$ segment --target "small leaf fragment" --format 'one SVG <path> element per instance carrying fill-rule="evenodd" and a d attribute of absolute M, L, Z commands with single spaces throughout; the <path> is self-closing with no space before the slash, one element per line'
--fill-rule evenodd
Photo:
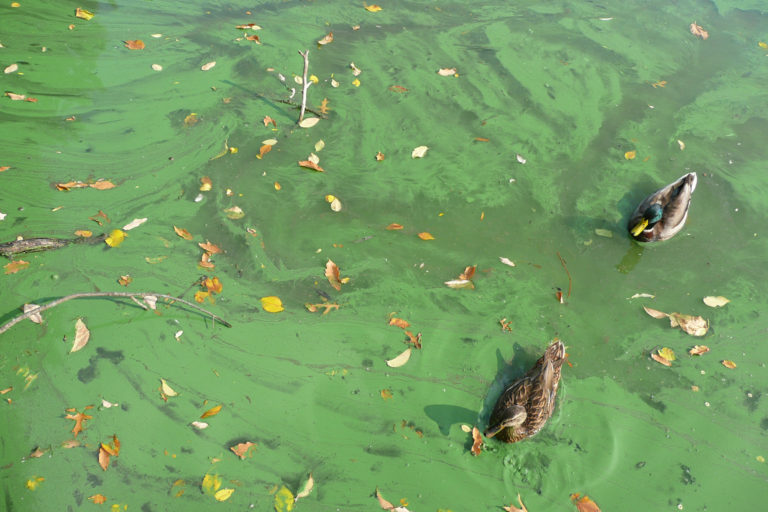
<path fill-rule="evenodd" d="M 318 45 L 321 46 L 331 43 L 334 39 L 333 32 L 329 32 L 329 33 L 319 40 L 317 42 Z"/>
<path fill-rule="evenodd" d="M 364 2 L 364 7 L 367 11 L 372 12 L 378 12 L 382 10 L 382 6 L 381 8 L 380 6 L 375 4 L 370 5 L 366 5 Z"/>
<path fill-rule="evenodd" d="M 662 357 L 670 361 L 672 361 L 676 360 L 676 356 L 673 350 L 667 347 L 664 347 L 658 350 L 658 354 Z"/>
<path fill-rule="evenodd" d="M 474 285 L 472 281 L 467 279 L 457 279 L 453 280 L 447 281 L 444 284 L 450 288 L 459 289 L 468 288 L 473 289 Z"/>
<path fill-rule="evenodd" d="M 141 40 L 126 40 L 128 41 L 124 41 L 125 47 L 126 47 L 132 50 L 141 50 L 145 48 L 145 43 Z"/>
<path fill-rule="evenodd" d="M 18 69 L 18 64 L 14 63 L 4 68 L 4 72 L 5 74 L 9 74 L 17 71 Z"/>
<path fill-rule="evenodd" d="M 677 142 L 681 151 L 685 149 L 685 144 L 682 140 L 678 139 L 677 138 Z"/>
<path fill-rule="evenodd" d="M 410 347 L 404 351 L 400 354 L 394 358 L 386 361 L 386 364 L 390 367 L 400 367 L 407 363 L 410 358 L 412 351 Z"/>
<path fill-rule="evenodd" d="M 399 327 L 403 329 L 404 329 L 410 326 L 409 322 L 405 320 L 400 318 L 392 317 L 389 321 L 389 325 Z"/>
<path fill-rule="evenodd" d="M 324 172 L 324 169 L 315 163 L 309 160 L 304 160 L 306 161 L 299 161 L 298 164 L 301 167 L 313 170 L 319 172 Z"/>
<path fill-rule="evenodd" d="M 266 311 L 272 313 L 278 313 L 284 310 L 283 303 L 278 297 L 274 296 L 268 296 L 260 299 L 262 304 L 262 308 Z"/>
<path fill-rule="evenodd" d="M 78 7 L 75 12 L 75 16 L 78 18 L 83 19 L 87 21 L 92 19 L 94 17 L 94 13 L 91 12 L 85 9 Z"/>
<path fill-rule="evenodd" d="M 402 230 L 403 228 L 403 226 L 397 223 L 391 223 L 384 229 L 391 230 Z"/>
<path fill-rule="evenodd" d="M 76 322 L 75 330 L 76 328 L 75 338 L 70 353 L 75 352 L 80 350 L 88 343 L 90 336 L 90 332 L 80 317 Z"/>
<path fill-rule="evenodd" d="M 653 352 L 655 353 L 651 353 L 651 357 L 656 361 L 666 366 L 671 367 L 671 361 L 662 356 L 657 353 Z"/>
<path fill-rule="evenodd" d="M 437 71 L 437 73 L 441 76 L 453 76 L 457 74 L 457 69 L 455 68 L 442 68 Z"/>
<path fill-rule="evenodd" d="M 325 275 L 332 287 L 340 292 L 342 283 L 340 276 L 340 271 L 337 265 L 333 261 L 329 259 L 326 264 L 325 271 Z"/>
<path fill-rule="evenodd" d="M 518 492 L 517 498 L 520 505 L 520 509 L 512 504 L 510 504 L 509 507 L 505 507 L 507 506 L 502 507 L 505 511 L 506 512 L 528 512 L 527 508 L 526 508 L 521 499 L 521 497 L 519 493 Z"/>
<path fill-rule="evenodd" d="M 613 235 L 612 231 L 606 229 L 598 228 L 596 230 L 595 228 L 595 233 L 599 236 L 608 238 L 612 238 L 614 236 Z"/>
<path fill-rule="evenodd" d="M 704 40 L 708 39 L 709 35 L 707 31 L 703 29 L 703 27 L 699 25 L 694 21 L 690 26 L 690 32 L 694 35 Z"/>
<path fill-rule="evenodd" d="M 669 316 L 669 315 L 660 311 L 650 308 L 643 306 L 643 308 L 646 312 L 646 313 L 654 318 L 659 319 L 665 318 Z"/>
<path fill-rule="evenodd" d="M 721 307 L 725 305 L 731 301 L 725 297 L 721 296 L 708 296 L 703 298 L 703 302 L 710 307 Z"/>
<path fill-rule="evenodd" d="M 701 355 L 706 353 L 710 351 L 709 347 L 704 345 L 695 345 L 694 347 L 689 350 L 689 354 L 692 355 Z"/>
<path fill-rule="evenodd" d="M 635 158 L 637 153 L 636 150 L 633 150 L 625 152 L 624 156 L 626 160 L 631 160 Z"/>
<path fill-rule="evenodd" d="M 29 266 L 29 262 L 22 260 L 16 260 L 4 265 L 5 275 L 14 274 L 19 271 L 28 267 Z"/>
<path fill-rule="evenodd" d="M 245 215 L 244 211 L 238 206 L 234 206 L 224 210 L 228 219 L 237 220 L 243 218 Z"/>
<path fill-rule="evenodd" d="M 579 512 L 600 512 L 600 510 L 596 503 L 587 496 L 585 496 L 579 499 L 579 493 L 575 493 L 570 496 L 571 500 L 576 506 Z"/>
<path fill-rule="evenodd" d="M 499 258 L 501 262 L 502 263 L 511 267 L 515 267 L 516 266 L 514 262 L 509 259 L 505 257 L 501 257 Z"/>
<path fill-rule="evenodd" d="M 96 494 L 91 496 L 87 498 L 95 504 L 103 504 L 105 503 L 107 499 L 104 495 L 100 494 Z"/>
<path fill-rule="evenodd" d="M 244 460 L 247 456 L 255 450 L 256 445 L 257 444 L 249 441 L 248 442 L 240 443 L 236 445 L 230 447 L 230 449 L 233 453 L 239 457 Z"/>

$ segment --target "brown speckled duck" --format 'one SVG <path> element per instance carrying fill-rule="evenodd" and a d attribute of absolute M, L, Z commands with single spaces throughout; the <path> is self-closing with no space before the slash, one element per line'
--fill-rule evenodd
<path fill-rule="evenodd" d="M 541 429 L 552 414 L 561 374 L 561 367 L 565 359 L 565 348 L 561 340 L 555 340 L 549 346 L 544 354 L 524 376 L 506 388 L 498 400 L 491 414 L 488 427 L 484 433 L 486 437 L 494 437 L 504 442 L 513 443 L 534 435 Z"/>
<path fill-rule="evenodd" d="M 686 221 L 692 194 L 697 184 L 697 176 L 695 172 L 691 172 L 652 194 L 639 204 L 631 216 L 628 225 L 628 230 L 634 239 L 641 242 L 649 242 L 665 240 L 670 238 L 681 231 Z"/>

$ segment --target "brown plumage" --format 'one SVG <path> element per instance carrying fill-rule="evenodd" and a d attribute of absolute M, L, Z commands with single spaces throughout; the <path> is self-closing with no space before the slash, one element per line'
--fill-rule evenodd
<path fill-rule="evenodd" d="M 506 388 L 498 400 L 491 414 L 488 427 L 484 433 L 486 437 L 495 437 L 503 442 L 513 443 L 534 435 L 542 428 L 553 412 L 561 373 L 561 367 L 565 359 L 565 347 L 561 341 L 554 340 L 544 354 L 524 376 Z"/>
<path fill-rule="evenodd" d="M 692 194 L 697 184 L 697 176 L 694 171 L 681 177 L 674 182 L 656 191 L 641 202 L 632 214 L 628 223 L 628 229 L 633 238 L 641 242 L 648 242 L 665 240 L 670 238 L 681 231 L 686 221 Z"/>

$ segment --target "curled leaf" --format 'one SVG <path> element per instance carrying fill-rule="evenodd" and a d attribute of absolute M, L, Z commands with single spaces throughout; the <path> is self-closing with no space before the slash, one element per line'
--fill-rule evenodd
<path fill-rule="evenodd" d="M 171 397 L 178 396 L 178 393 L 170 387 L 165 379 L 161 378 L 161 390 L 164 395 L 168 397 Z"/>
<path fill-rule="evenodd" d="M 33 313 L 27 318 L 34 323 L 41 324 L 43 322 L 41 314 L 39 312 Z M 35 304 L 24 304 L 23 309 L 24 313 L 27 313 L 31 311 L 38 310 L 40 306 Z"/>
<path fill-rule="evenodd" d="M 340 292 L 342 283 L 340 276 L 340 271 L 337 265 L 333 261 L 329 259 L 326 265 L 325 271 L 325 275 L 332 287 Z"/>
<path fill-rule="evenodd" d="M 390 367 L 400 367 L 407 363 L 410 358 L 412 351 L 410 347 L 404 351 L 400 354 L 394 358 L 386 361 L 386 364 Z"/>
<path fill-rule="evenodd" d="M 671 360 L 668 359 L 658 353 L 653 352 L 655 353 L 651 353 L 651 357 L 656 361 L 666 366 L 671 367 Z"/>
<path fill-rule="evenodd" d="M 306 161 L 299 161 L 298 164 L 301 167 L 313 170 L 319 172 L 324 172 L 324 169 L 315 163 L 309 160 L 304 160 Z"/>
<path fill-rule="evenodd" d="M 302 498 L 306 497 L 310 494 L 313 489 L 314 485 L 314 480 L 312 474 L 310 473 L 308 478 L 301 490 L 295 495 L 294 502 L 295 502 Z"/>

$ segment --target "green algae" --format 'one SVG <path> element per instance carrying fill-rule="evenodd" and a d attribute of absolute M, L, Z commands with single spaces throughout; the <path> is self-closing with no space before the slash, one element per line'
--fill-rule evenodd
<path fill-rule="evenodd" d="M 317 485 L 295 510 L 372 510 L 375 490 L 415 511 L 490 509 L 511 503 L 519 491 L 530 510 L 571 510 L 569 493 L 588 494 L 605 510 L 756 508 L 768 478 L 766 435 L 764 312 L 765 103 L 767 18 L 760 12 L 713 4 L 521 2 L 383 4 L 378 14 L 341 2 L 212 3 L 193 5 L 159 2 L 83 4 L 96 15 L 90 22 L 74 18 L 74 7 L 51 2 L 5 9 L 2 67 L 18 61 L 21 73 L 3 75 L 5 90 L 37 98 L 37 104 L 1 98 L 0 118 L 5 145 L 0 176 L 0 241 L 36 236 L 70 237 L 77 228 L 99 233 L 147 216 L 118 249 L 80 245 L 22 257 L 30 267 L 3 277 L 2 321 L 14 317 L 20 305 L 83 291 L 118 290 L 117 277 L 130 273 L 132 290 L 191 296 L 189 288 L 201 274 L 199 242 L 209 240 L 226 250 L 213 258 L 224 289 L 209 308 L 235 325 L 229 330 L 175 304 L 148 313 L 129 301 L 74 300 L 45 313 L 42 327 L 25 321 L 0 336 L 0 389 L 11 388 L 0 419 L 0 477 L 6 510 L 72 510 L 91 506 L 87 497 L 100 493 L 129 510 L 207 510 L 213 506 L 273 510 L 274 492 L 283 485 L 296 492 L 311 471 Z M 565 340 L 573 367 L 565 368 L 556 413 L 537 438 L 509 446 L 491 441 L 477 458 L 462 424 L 483 427 L 501 388 L 528 368 L 554 335 Z M 642 248 L 624 236 L 626 216 L 644 196 L 689 170 L 700 172 L 688 226 L 672 241 Z M 295 129 L 296 111 L 283 100 L 301 69 L 297 50 L 310 48 L 310 70 L 322 80 L 308 90 L 313 109 L 328 97 L 329 117 L 310 130 Z M 705 339 L 694 339 L 644 315 L 641 305 L 707 316 L 713 325 Z M 392 311 L 423 335 L 423 345 L 401 369 L 384 364 L 404 349 L 402 331 L 386 324 Z M 73 434 L 65 409 L 95 405 L 77 448 L 60 447 Z M 221 505 L 199 488 L 205 474 L 217 474 L 235 494 Z M 115 189 L 56 191 L 54 182 L 109 178 Z M 106 473 L 97 464 L 97 448 L 117 434 L 122 450 Z M 475 290 L 452 290 L 443 285 L 469 265 L 478 264 Z M 352 279 L 336 293 L 322 274 L 329 257 Z M 86 321 L 93 338 L 82 351 L 69 355 L 76 318 Z M 666 345 L 680 356 L 670 369 L 649 360 L 648 353 Z M 326 316 L 305 311 L 303 304 L 321 302 L 320 291 L 341 305 Z M 297 167 L 322 138 L 321 174 Z M 243 40 L 235 25 L 260 24 L 262 45 Z M 252 456 L 240 461 L 228 448 L 246 440 L 259 444 Z M 259 298 L 279 295 L 287 311 L 266 314 Z M 203 431 L 189 425 L 214 405 L 224 406 Z M 733 300 L 722 310 L 704 307 L 701 297 L 715 294 Z M 556 289 L 569 290 L 559 252 L 573 280 L 565 305 L 555 301 Z M 704 42 L 687 31 L 694 20 L 711 31 Z M 701 357 L 687 357 L 688 347 L 704 343 L 713 350 Z M 337 195 L 345 207 L 338 213 L 330 211 L 325 194 Z M 254 157 L 268 137 L 279 141 L 261 160 Z M 425 159 L 412 159 L 410 151 L 421 144 L 431 147 Z M 101 209 L 112 221 L 102 227 L 88 219 Z M 180 395 L 162 400 L 161 377 Z M 174 224 L 196 235 L 193 243 L 175 236 Z M 127 39 L 144 39 L 146 50 L 125 49 Z M 224 209 L 242 207 L 244 219 L 227 219 Z M 335 42 L 318 49 L 314 43 L 331 30 Z M 456 66 L 458 77 L 438 77 L 436 69 Z M 214 190 L 199 192 L 201 177 L 210 176 Z M 46 479 L 32 492 L 24 484 L 37 475 Z M 239 151 L 213 160 L 226 143 Z M 511 320 L 512 333 L 501 332 L 500 318 Z M 363 70 L 355 87 L 350 62 Z M 498 262 L 500 255 L 516 261 L 514 269 Z M 384 229 L 392 221 L 404 225 L 402 232 Z M 635 293 L 652 293 L 656 299 L 630 299 Z M 733 371 L 719 364 L 723 358 L 738 363 Z M 613 238 L 596 236 L 595 229 L 609 229 Z M 198 123 L 183 122 L 194 111 Z"/>

